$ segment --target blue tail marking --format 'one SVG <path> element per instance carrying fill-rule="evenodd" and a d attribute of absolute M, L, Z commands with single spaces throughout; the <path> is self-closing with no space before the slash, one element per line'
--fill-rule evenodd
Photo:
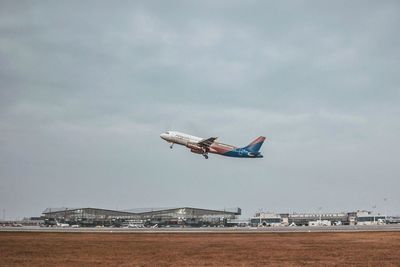
<path fill-rule="evenodd" d="M 257 154 L 260 149 L 262 145 L 265 140 L 265 137 L 261 136 L 260 136 L 247 146 L 243 148 L 253 153 Z"/>

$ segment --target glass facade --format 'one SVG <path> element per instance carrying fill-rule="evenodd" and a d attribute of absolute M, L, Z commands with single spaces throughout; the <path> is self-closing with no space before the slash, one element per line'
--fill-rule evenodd
<path fill-rule="evenodd" d="M 201 209 L 195 208 L 184 207 L 182 208 L 158 209 L 150 209 L 150 211 L 136 212 L 119 211 L 93 208 L 84 208 L 70 209 L 66 208 L 62 209 L 47 209 L 43 212 L 44 216 L 47 221 L 54 221 L 73 224 L 88 225 L 121 225 L 128 220 L 140 220 L 146 222 L 143 224 L 152 225 L 191 225 L 195 226 L 210 225 L 225 223 L 227 219 L 234 219 L 242 213 L 239 207 L 236 211 L 214 210 Z"/>

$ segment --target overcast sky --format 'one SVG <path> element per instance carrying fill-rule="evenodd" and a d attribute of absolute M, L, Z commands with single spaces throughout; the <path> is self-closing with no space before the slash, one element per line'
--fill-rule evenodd
<path fill-rule="evenodd" d="M 323 211 L 347 211 L 361 209 L 384 211 L 385 201 L 389 214 L 400 214 L 400 72 L 400 1 L 2 1 L 0 5 L 0 207 L 9 219 L 40 215 L 46 207 L 94 207 L 116 209 L 186 206 L 217 209 L 241 207 L 246 218 L 258 210 L 282 212 L 316 212 L 320 206 Z M 262 147 L 263 159 L 238 159 L 213 155 L 207 160 L 178 145 L 172 150 L 158 135 L 167 129 L 176 130 L 203 137 L 218 136 L 221 142 L 244 146 L 261 134 L 269 139 Z"/>

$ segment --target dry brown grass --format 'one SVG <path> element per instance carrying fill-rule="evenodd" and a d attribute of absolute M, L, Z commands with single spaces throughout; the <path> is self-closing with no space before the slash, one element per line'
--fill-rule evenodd
<path fill-rule="evenodd" d="M 369 232 L 347 233 L 166 233 L 33 233 L 12 233 L 0 232 L 0 266 L 90 266 L 94 265 L 113 266 L 256 266 L 291 266 L 306 265 L 329 266 L 343 265 L 358 266 L 400 266 L 400 232 Z"/>

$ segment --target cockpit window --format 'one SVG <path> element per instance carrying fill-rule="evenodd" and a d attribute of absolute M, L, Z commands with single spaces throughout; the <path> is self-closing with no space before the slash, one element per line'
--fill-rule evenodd
<path fill-rule="evenodd" d="M 169 131 L 164 132 L 167 134 L 169 134 Z"/>

